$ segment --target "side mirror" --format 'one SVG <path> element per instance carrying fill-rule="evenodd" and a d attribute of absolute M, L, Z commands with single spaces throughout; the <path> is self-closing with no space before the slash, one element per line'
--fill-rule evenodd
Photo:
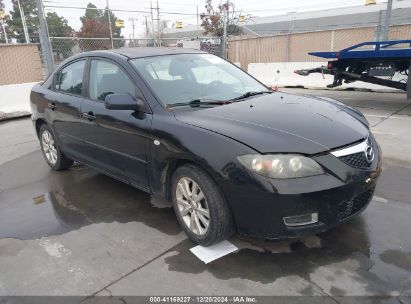
<path fill-rule="evenodd" d="M 144 107 L 144 103 L 141 99 L 137 99 L 137 100 L 130 95 L 128 94 L 110 94 L 105 97 L 105 108 L 109 109 L 110 110 L 129 110 L 142 111 Z"/>

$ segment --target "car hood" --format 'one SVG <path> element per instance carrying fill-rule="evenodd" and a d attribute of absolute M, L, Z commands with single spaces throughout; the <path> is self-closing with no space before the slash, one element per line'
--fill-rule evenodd
<path fill-rule="evenodd" d="M 314 154 L 326 151 L 358 141 L 367 137 L 369 132 L 362 115 L 354 110 L 339 103 L 327 99 L 280 93 L 273 93 L 255 97 L 250 99 L 226 105 L 189 111 L 175 110 L 175 118 L 181 122 L 209 130 L 237 140 L 261 153 L 291 153 Z"/>

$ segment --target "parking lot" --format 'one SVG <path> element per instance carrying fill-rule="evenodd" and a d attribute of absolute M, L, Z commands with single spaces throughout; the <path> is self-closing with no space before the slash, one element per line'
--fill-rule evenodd
<path fill-rule="evenodd" d="M 163 201 L 112 179 L 82 165 L 77 165 L 68 171 L 52 172 L 43 159 L 29 117 L 0 123 L 0 243 L 0 295 L 111 295 L 115 296 L 136 295 L 231 295 L 322 296 L 331 303 L 344 302 L 347 296 L 383 296 L 383 300 L 392 303 L 411 303 L 411 102 L 407 102 L 404 94 L 349 91 L 283 89 L 284 92 L 325 96 L 337 99 L 362 111 L 370 123 L 373 131 L 383 150 L 383 172 L 378 184 L 375 196 L 369 207 L 358 217 L 323 234 L 296 240 L 266 241 L 235 236 L 231 240 L 240 250 L 206 265 L 188 250 L 195 245 L 181 232 L 172 209 Z"/>

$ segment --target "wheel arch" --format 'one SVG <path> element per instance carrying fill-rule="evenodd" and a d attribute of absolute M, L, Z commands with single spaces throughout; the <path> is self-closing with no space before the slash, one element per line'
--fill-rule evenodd
<path fill-rule="evenodd" d="M 37 136 L 38 138 L 39 136 L 40 129 L 43 124 L 47 124 L 47 121 L 46 120 L 42 118 L 38 118 L 35 122 L 35 128 Z"/>
<path fill-rule="evenodd" d="M 169 162 L 166 167 L 163 173 L 164 189 L 163 188 L 164 194 L 167 200 L 171 201 L 171 194 L 172 178 L 176 170 L 180 167 L 186 165 L 192 165 L 197 167 L 207 173 L 210 177 L 216 184 L 225 198 L 223 189 L 220 187 L 216 177 L 216 173 L 210 172 L 211 170 L 199 162 L 192 159 L 186 158 L 177 158 L 179 159 L 174 159 Z"/>
<path fill-rule="evenodd" d="M 189 158 L 179 158 L 170 161 L 167 165 L 163 172 L 162 180 L 164 181 L 164 185 L 163 192 L 164 196 L 168 202 L 171 202 L 171 198 L 172 180 L 173 175 L 178 168 L 185 165 L 192 165 L 197 167 L 204 171 L 214 182 L 222 195 L 226 201 L 229 209 L 232 215 L 232 219 L 235 225 L 236 223 L 233 210 L 231 205 L 226 195 L 224 190 L 221 186 L 221 183 L 218 182 L 218 173 L 214 172 L 206 166 L 200 162 Z"/>

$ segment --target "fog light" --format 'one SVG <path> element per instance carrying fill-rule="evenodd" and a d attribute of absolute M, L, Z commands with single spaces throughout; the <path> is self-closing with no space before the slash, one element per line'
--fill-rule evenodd
<path fill-rule="evenodd" d="M 284 222 L 287 226 L 299 226 L 311 224 L 319 222 L 318 221 L 318 213 L 312 213 L 308 214 L 294 216 L 286 217 L 283 218 Z"/>

